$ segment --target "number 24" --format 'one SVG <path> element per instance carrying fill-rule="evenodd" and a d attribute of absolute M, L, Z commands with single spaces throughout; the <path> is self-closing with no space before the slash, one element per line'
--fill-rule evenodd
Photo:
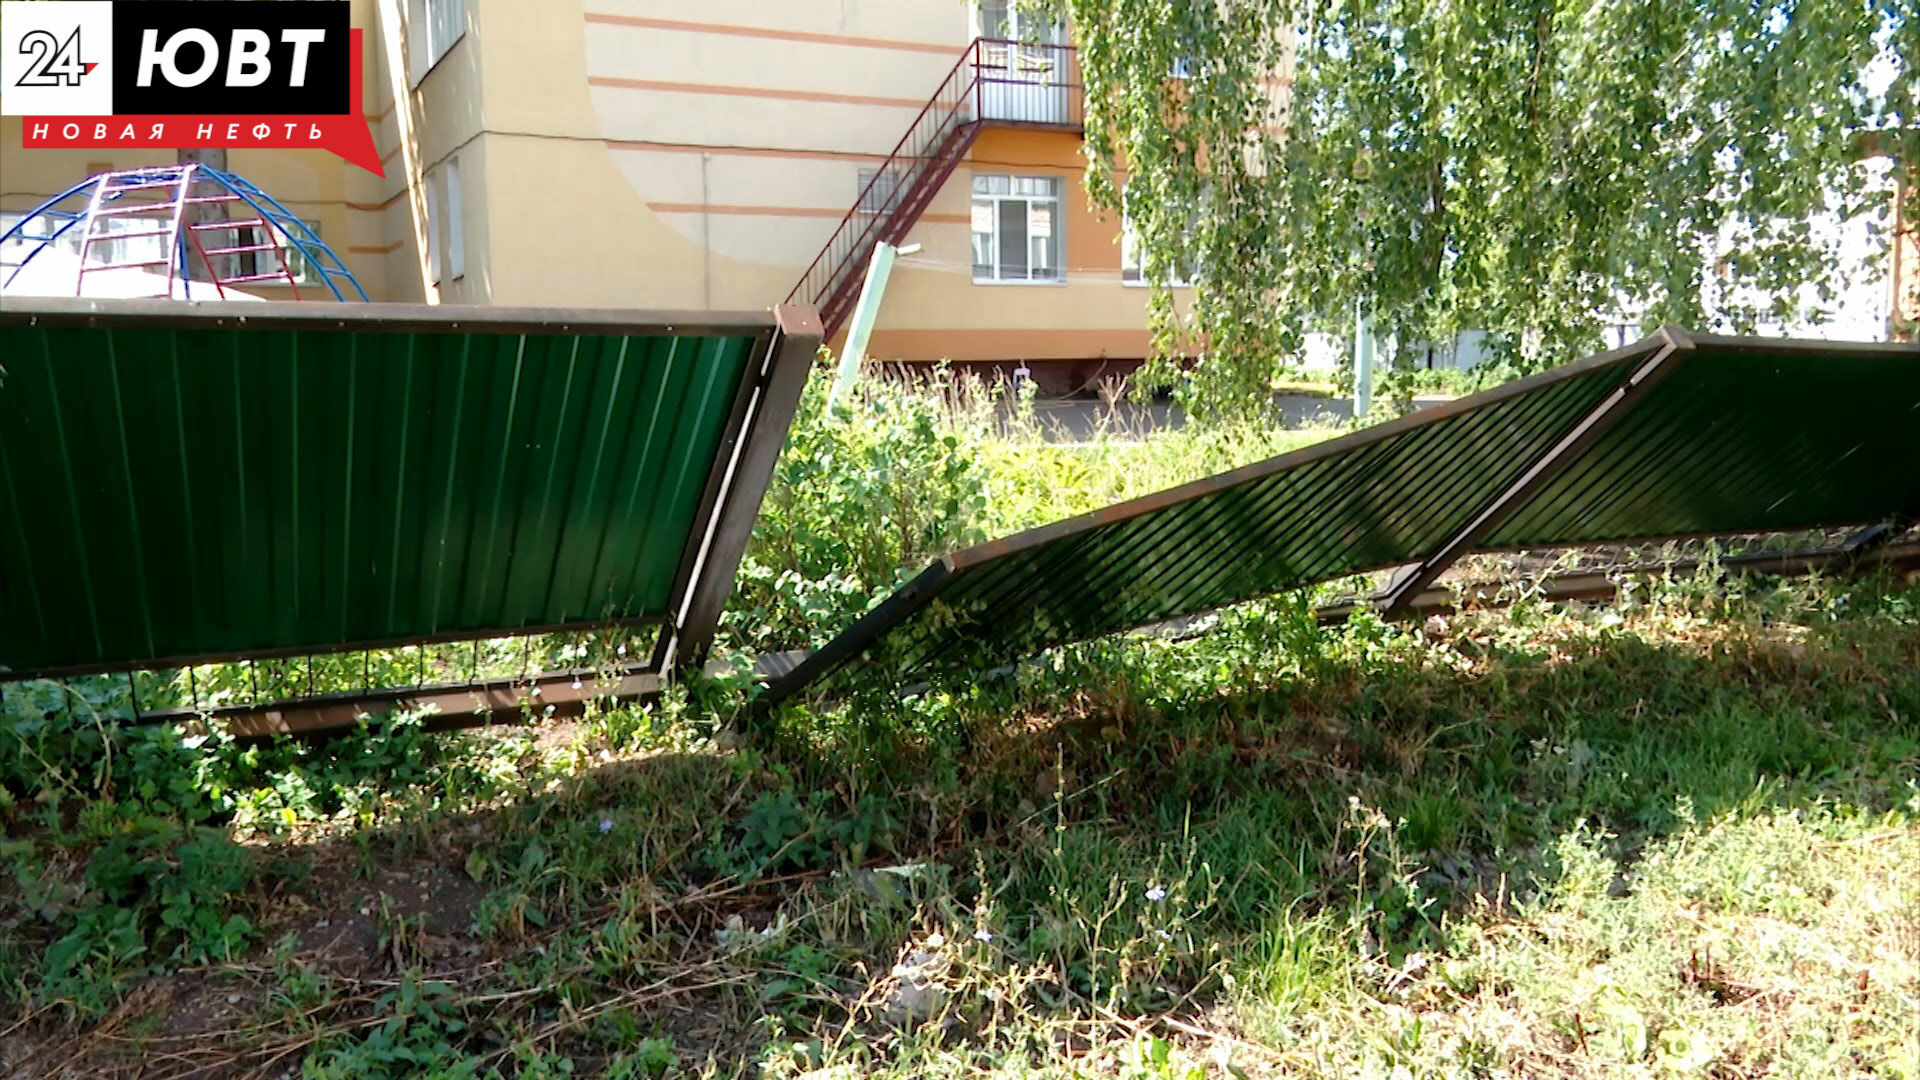
<path fill-rule="evenodd" d="M 34 54 L 35 58 L 16 84 L 25 87 L 39 87 L 78 86 L 86 69 L 79 56 L 79 27 L 75 28 L 61 44 L 50 31 L 35 30 L 23 35 L 18 50 L 24 54 Z"/>

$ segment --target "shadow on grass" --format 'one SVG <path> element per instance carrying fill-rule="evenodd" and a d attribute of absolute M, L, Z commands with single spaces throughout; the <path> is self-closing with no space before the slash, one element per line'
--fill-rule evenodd
<path fill-rule="evenodd" d="M 780 733 L 750 749 L 670 744 L 623 713 L 568 731 L 475 732 L 431 742 L 397 729 L 344 741 L 328 757 L 283 749 L 210 775 L 203 758 L 147 747 L 150 783 L 214 806 L 209 784 L 256 793 L 200 817 L 219 836 L 236 821 L 335 819 L 323 836 L 252 842 L 253 874 L 225 891 L 190 881 L 178 811 L 119 786 L 90 809 L 32 813 L 31 791 L 7 810 L 18 895 L 5 901 L 24 1024 L 0 1044 L 14 1071 L 70 1061 L 161 1075 L 240 1074 L 305 1060 L 312 1076 L 398 1075 L 423 1058 L 535 1076 L 569 1056 L 586 1074 L 645 1048 L 726 1069 L 882 1061 L 918 1040 L 1003 1054 L 1033 1017 L 1196 1017 L 1302 921 L 1339 926 L 1344 944 L 1389 963 L 1447 949 L 1449 922 L 1470 911 L 1499 914 L 1565 873 L 1555 846 L 1570 833 L 1600 837 L 1625 882 L 1638 852 L 1702 820 L 1836 804 L 1883 812 L 1911 800 L 1920 744 L 1920 591 L 1884 582 L 1727 597 L 1685 596 L 1620 614 L 1519 611 L 1457 617 L 1409 635 L 1362 624 L 1328 636 L 1302 630 L 1298 611 L 1279 605 L 1237 611 L 1200 642 L 1082 646 L 1013 682 L 952 688 L 921 699 L 786 713 Z M 37 965 L 106 907 L 136 911 L 145 953 L 120 956 L 107 932 L 59 982 Z M 115 890 L 100 854 L 152 817 L 175 822 L 173 839 L 137 856 L 163 864 Z M 234 960 L 209 951 L 187 908 L 247 919 Z"/>

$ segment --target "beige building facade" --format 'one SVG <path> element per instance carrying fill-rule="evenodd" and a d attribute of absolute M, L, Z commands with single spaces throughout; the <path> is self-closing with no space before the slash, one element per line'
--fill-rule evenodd
<path fill-rule="evenodd" d="M 1056 27 L 1016 27 L 1005 3 L 981 0 L 353 0 L 353 22 L 370 41 L 363 98 L 385 179 L 319 151 L 231 148 L 226 163 L 312 223 L 375 300 L 573 307 L 760 308 L 785 300 L 937 92 L 974 73 L 978 38 L 1062 39 Z M 983 123 L 950 173 L 937 177 L 901 243 L 920 247 L 897 265 L 869 353 L 880 360 L 1085 360 L 1092 378 L 1105 360 L 1140 358 L 1147 350 L 1145 292 L 1124 272 L 1121 223 L 1092 209 L 1084 192 L 1077 81 L 1067 48 L 1008 58 L 1004 47 L 993 54 L 1006 71 L 1045 69 L 1032 86 L 973 88 Z M 0 124 L 0 211 L 16 214 L 100 169 L 171 163 L 167 152 L 22 150 L 18 117 Z"/>
<path fill-rule="evenodd" d="M 225 162 L 312 225 L 375 300 L 596 308 L 735 309 L 783 302 L 862 199 L 885 194 L 868 183 L 943 89 L 970 83 L 977 129 L 957 163 L 935 176 L 899 242 L 920 248 L 897 265 L 868 353 L 879 360 L 1053 361 L 1054 384 L 1078 385 L 1121 370 L 1148 351 L 1144 290 L 1126 264 L 1121 222 L 1092 208 L 1084 191 L 1079 92 L 1070 48 L 982 46 L 982 39 L 1065 40 L 1059 28 L 1023 26 L 1004 0 L 352 0 L 352 20 L 368 41 L 362 100 L 386 176 L 380 177 L 319 150 L 229 149 Z M 172 163 L 169 151 L 23 149 L 20 117 L 0 118 L 0 224 L 99 170 Z M 1920 311 L 1920 259 L 1910 218 L 1895 233 L 1892 320 L 1908 334 Z M 868 241 L 850 259 L 864 264 Z"/>

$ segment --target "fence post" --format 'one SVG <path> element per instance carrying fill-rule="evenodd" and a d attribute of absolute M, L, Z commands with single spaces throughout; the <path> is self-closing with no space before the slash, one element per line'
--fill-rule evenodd
<path fill-rule="evenodd" d="M 845 394 L 851 392 L 866 352 L 893 265 L 901 251 L 885 241 L 875 244 L 864 283 L 850 322 L 848 334 L 841 353 L 834 383 L 829 392 L 828 407 Z"/>

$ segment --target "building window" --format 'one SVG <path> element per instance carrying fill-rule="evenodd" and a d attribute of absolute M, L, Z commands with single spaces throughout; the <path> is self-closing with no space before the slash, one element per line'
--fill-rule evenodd
<path fill-rule="evenodd" d="M 325 284 L 324 277 L 319 266 L 295 247 L 288 245 L 284 253 L 287 261 L 287 267 L 296 284 L 302 286 L 320 286 Z M 302 244 L 312 248 L 320 242 L 320 224 L 317 220 L 301 219 L 311 239 L 304 235 L 298 238 Z"/>
<path fill-rule="evenodd" d="M 981 283 L 1063 282 L 1061 215 L 1061 178 L 1053 176 L 976 175 L 973 180 L 972 225 L 974 281 Z"/>
<path fill-rule="evenodd" d="M 979 0 L 975 5 L 975 36 L 993 41 L 1016 41 L 1041 44 L 1063 44 L 1066 39 L 1064 24 L 1052 12 L 1035 5 L 1023 5 L 1013 0 Z"/>
<path fill-rule="evenodd" d="M 168 223 L 161 216 L 149 214 L 118 217 L 96 217 L 92 219 L 92 242 L 87 244 L 84 221 L 62 235 L 62 241 L 71 241 L 73 251 L 82 254 L 88 264 L 134 266 L 163 274 L 167 273 L 167 263 L 173 258 L 168 237 L 153 235 L 157 228 Z M 106 239 L 120 234 L 133 234 L 123 238 Z"/>
<path fill-rule="evenodd" d="M 0 281 L 4 281 L 15 269 L 42 247 L 49 237 L 60 232 L 59 240 L 52 242 L 57 249 L 75 257 L 79 256 L 82 234 L 81 227 L 70 214 L 44 213 L 29 220 L 26 212 L 0 212 L 0 236 L 24 222 L 20 235 L 0 246 Z M 106 246 L 95 244 L 94 256 L 96 260 L 106 261 Z"/>
<path fill-rule="evenodd" d="M 425 220 L 424 225 L 427 250 L 428 278 L 430 284 L 437 286 L 442 280 L 442 251 L 440 239 L 440 231 L 444 215 L 441 209 L 443 205 L 441 175 L 437 170 L 426 176 Z"/>
<path fill-rule="evenodd" d="M 427 176 L 427 219 L 425 226 L 427 237 L 429 278 L 434 285 L 464 277 L 464 246 L 463 193 L 457 159 L 449 159 L 442 165 L 430 171 Z"/>
<path fill-rule="evenodd" d="M 891 172 L 881 174 L 869 169 L 860 169 L 857 175 L 857 207 L 860 213 L 877 215 L 886 213 L 893 201 L 899 186 L 900 174 Z"/>
<path fill-rule="evenodd" d="M 1144 270 L 1145 255 L 1140 236 L 1130 217 L 1125 213 L 1123 192 L 1122 231 L 1122 283 L 1134 286 L 1143 286 L 1149 283 Z M 1188 262 L 1175 273 L 1158 283 L 1170 287 L 1190 287 L 1195 279 L 1197 267 L 1193 262 Z"/>
<path fill-rule="evenodd" d="M 259 247 L 271 242 L 281 249 L 279 255 L 269 249 L 241 252 L 231 257 L 236 261 L 230 276 L 252 276 L 258 274 L 278 274 L 281 269 L 280 256 L 284 256 L 286 269 L 298 287 L 325 285 L 321 271 L 294 246 L 290 240 L 276 229 L 256 227 L 244 227 L 235 230 L 235 247 Z M 317 241 L 321 224 L 316 220 L 300 219 Z M 312 248 L 315 242 L 301 235 L 300 242 Z"/>
<path fill-rule="evenodd" d="M 3 282 L 42 245 L 41 237 L 48 236 L 59 228 L 62 223 L 43 215 L 21 230 L 21 236 L 0 243 L 0 282 Z M 25 212 L 0 212 L 0 237 L 27 220 Z M 70 230 L 61 240 L 61 247 L 73 247 L 67 242 L 76 232 Z"/>
<path fill-rule="evenodd" d="M 16 249 L 20 249 L 20 254 L 24 255 L 26 250 L 30 245 L 26 239 L 8 240 L 0 250 L 0 265 L 5 265 L 13 261 L 7 256 L 12 256 Z M 0 237 L 4 235 L 25 220 L 26 214 L 19 212 L 0 212 Z"/>
<path fill-rule="evenodd" d="M 47 212 L 29 220 L 24 212 L 0 213 L 0 236 L 26 220 L 20 236 L 0 247 L 0 281 L 37 252 L 57 232 L 53 248 L 93 265 L 140 263 L 139 268 L 164 274 L 172 253 L 167 238 L 152 234 L 168 221 L 157 215 L 133 215 L 93 218 L 92 243 L 86 244 L 86 225 L 67 213 Z"/>
<path fill-rule="evenodd" d="M 1143 270 L 1143 252 L 1139 235 L 1130 220 L 1123 223 L 1122 244 L 1122 280 L 1125 285 L 1143 286 L 1148 283 Z M 1190 287 L 1194 276 L 1189 266 L 1161 283 L 1170 287 Z"/>
<path fill-rule="evenodd" d="M 449 238 L 447 250 L 448 276 L 449 280 L 458 280 L 464 277 L 465 268 L 464 251 L 464 238 L 463 191 L 457 159 L 449 159 L 444 166 L 445 200 L 444 206 Z"/>
<path fill-rule="evenodd" d="M 465 0 L 408 0 L 408 19 L 409 59 L 412 81 L 416 85 L 445 55 L 466 32 Z"/>

